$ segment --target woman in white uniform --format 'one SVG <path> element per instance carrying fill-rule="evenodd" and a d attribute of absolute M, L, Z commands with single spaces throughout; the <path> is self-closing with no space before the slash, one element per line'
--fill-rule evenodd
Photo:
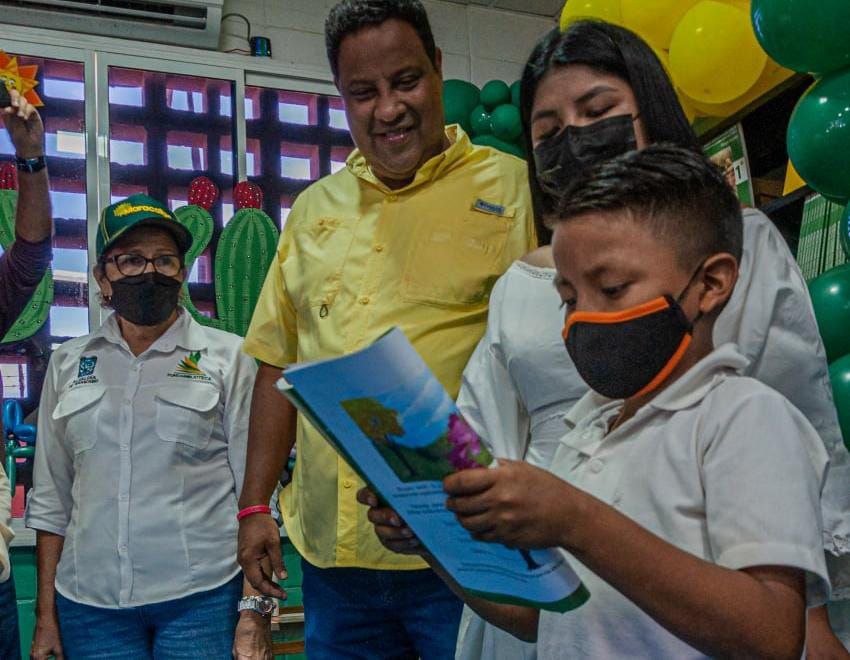
<path fill-rule="evenodd" d="M 663 67 L 649 46 L 633 33 L 609 24 L 587 21 L 574 24 L 563 33 L 555 29 L 541 40 L 531 55 L 522 77 L 521 110 L 529 156 L 529 176 L 541 248 L 510 268 L 493 288 L 487 330 L 466 368 L 458 403 L 467 420 L 491 446 L 495 455 L 547 466 L 565 429 L 562 417 L 587 390 L 563 348 L 561 303 L 552 283 L 554 270 L 549 242 L 551 234 L 543 222 L 559 193 L 581 169 L 596 162 L 659 141 L 700 149 Z M 737 288 L 714 328 L 715 345 L 733 341 L 750 361 L 747 373 L 781 392 L 805 414 L 818 431 L 832 459 L 823 494 L 824 545 L 830 565 L 834 599 L 850 598 L 850 458 L 844 447 L 832 398 L 826 359 L 805 282 L 790 251 L 774 224 L 761 212 L 750 208 L 744 211 L 744 248 Z M 535 658 L 535 648 L 486 623 L 467 608 L 461 623 L 457 657 L 462 660 Z M 837 654 L 844 652 L 830 628 L 825 607 L 810 612 L 808 653 Z"/>
<path fill-rule="evenodd" d="M 166 207 L 146 195 L 135 195 L 106 209 L 98 228 L 96 277 L 103 300 L 114 311 L 94 333 L 64 343 L 52 356 L 40 404 L 33 490 L 28 499 L 26 525 L 37 530 L 38 604 L 32 657 L 38 660 L 63 654 L 69 658 L 160 659 L 193 657 L 225 660 L 231 658 L 243 580 L 236 560 L 237 500 L 243 479 L 251 394 L 257 366 L 241 350 L 242 338 L 198 324 L 178 303 L 191 236 Z"/>

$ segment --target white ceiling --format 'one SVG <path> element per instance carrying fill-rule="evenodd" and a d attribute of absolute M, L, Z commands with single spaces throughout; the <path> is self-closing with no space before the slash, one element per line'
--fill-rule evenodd
<path fill-rule="evenodd" d="M 456 3 L 468 5 L 477 5 L 523 13 L 531 14 L 539 16 L 554 17 L 559 16 L 566 0 L 448 0 Z"/>

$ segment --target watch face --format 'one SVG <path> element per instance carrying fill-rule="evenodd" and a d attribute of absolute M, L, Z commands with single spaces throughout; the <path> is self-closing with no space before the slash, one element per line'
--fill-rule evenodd
<path fill-rule="evenodd" d="M 265 615 L 273 613 L 274 608 L 274 603 L 272 599 L 266 598 L 261 598 L 258 603 L 259 607 L 261 613 Z"/>

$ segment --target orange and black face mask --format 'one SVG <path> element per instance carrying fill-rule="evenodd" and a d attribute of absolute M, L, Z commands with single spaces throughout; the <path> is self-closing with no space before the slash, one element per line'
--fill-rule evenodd
<path fill-rule="evenodd" d="M 693 277 L 678 299 L 666 295 L 626 310 L 610 313 L 576 312 L 569 315 L 563 333 L 566 347 L 580 375 L 590 388 L 604 396 L 613 399 L 627 399 L 647 394 L 658 388 L 669 376 L 682 359 L 692 340 L 693 324 L 687 317 L 679 302 L 693 283 Z"/>

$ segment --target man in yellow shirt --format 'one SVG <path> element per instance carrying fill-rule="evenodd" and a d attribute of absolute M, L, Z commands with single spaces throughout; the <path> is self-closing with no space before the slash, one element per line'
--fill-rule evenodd
<path fill-rule="evenodd" d="M 244 515 L 267 503 L 296 438 L 296 411 L 274 388 L 285 364 L 336 357 L 364 347 L 395 325 L 401 328 L 448 391 L 457 395 L 462 370 L 485 328 L 490 288 L 511 262 L 536 245 L 524 161 L 487 148 L 473 146 L 459 127 L 443 127 L 441 53 L 435 46 L 425 10 L 418 0 L 344 0 L 332 9 L 325 25 L 328 56 L 357 148 L 343 170 L 314 184 L 298 197 L 288 220 L 245 341 L 245 350 L 261 362 L 254 390 L 245 483 L 240 501 L 239 560 L 250 583 L 268 595 L 282 595 L 263 566 L 282 574 L 277 526 L 268 514 Z M 382 547 L 355 496 L 362 482 L 312 426 L 300 419 L 297 424 L 298 457 L 292 483 L 283 492 L 281 503 L 287 533 L 303 557 L 306 651 L 311 659 L 346 657 L 453 657 L 461 605 L 419 558 L 390 553 Z"/>

